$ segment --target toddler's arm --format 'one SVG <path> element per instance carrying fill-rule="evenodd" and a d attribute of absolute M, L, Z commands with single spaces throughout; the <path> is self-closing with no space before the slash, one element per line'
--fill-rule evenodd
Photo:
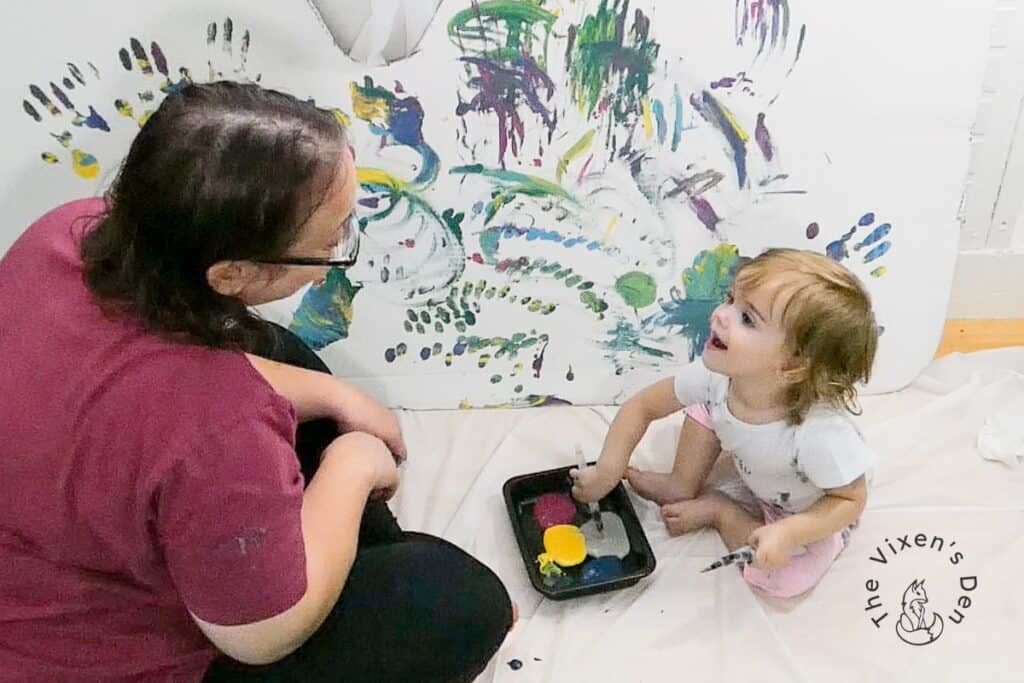
<path fill-rule="evenodd" d="M 624 403 L 611 423 L 597 464 L 580 470 L 571 470 L 570 475 L 575 480 L 572 490 L 573 496 L 584 503 L 599 500 L 615 487 L 625 474 L 628 463 L 634 449 L 646 431 L 650 423 L 678 411 L 683 407 L 676 397 L 673 378 L 665 378 L 643 389 Z"/>
<path fill-rule="evenodd" d="M 758 548 L 754 564 L 757 568 L 770 569 L 781 567 L 788 562 L 793 549 L 819 541 L 847 527 L 857 520 L 866 505 L 867 491 L 864 475 L 845 486 L 826 490 L 826 494 L 806 510 L 755 530 L 750 537 L 750 542 Z"/>

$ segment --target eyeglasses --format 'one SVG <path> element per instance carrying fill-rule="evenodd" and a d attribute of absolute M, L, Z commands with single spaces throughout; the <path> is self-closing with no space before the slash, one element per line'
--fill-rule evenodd
<path fill-rule="evenodd" d="M 273 259 L 257 259 L 257 262 L 266 264 L 279 265 L 311 266 L 326 267 L 338 267 L 347 268 L 355 264 L 358 256 L 360 244 L 360 232 L 358 219 L 353 211 L 345 220 L 342 226 L 346 236 L 332 249 L 331 254 L 327 257 L 315 257 L 285 256 Z"/>

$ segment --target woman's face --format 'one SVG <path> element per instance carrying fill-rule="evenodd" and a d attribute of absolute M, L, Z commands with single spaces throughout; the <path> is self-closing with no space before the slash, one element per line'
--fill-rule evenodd
<path fill-rule="evenodd" d="M 339 161 L 339 167 L 334 179 L 320 205 L 303 226 L 296 240 L 283 256 L 294 257 L 329 258 L 337 245 L 349 236 L 345 234 L 348 218 L 355 207 L 357 183 L 354 161 L 350 151 L 346 148 Z M 321 266 L 255 264 L 258 269 L 254 277 L 238 292 L 238 298 L 248 305 L 258 305 L 290 296 L 309 283 L 321 281 L 325 278 L 330 268 Z"/>

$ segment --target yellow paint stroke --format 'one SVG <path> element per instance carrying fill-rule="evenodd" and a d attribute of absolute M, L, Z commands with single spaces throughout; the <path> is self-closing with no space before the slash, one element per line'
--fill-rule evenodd
<path fill-rule="evenodd" d="M 57 156 L 49 152 L 43 152 L 41 155 L 42 160 L 46 163 L 51 164 L 56 164 L 60 162 Z"/>
<path fill-rule="evenodd" d="M 747 142 L 749 140 L 749 136 L 745 130 L 740 126 L 735 117 L 729 109 L 723 105 L 719 104 L 722 112 L 729 124 L 737 134 L 743 142 Z"/>
<path fill-rule="evenodd" d="M 94 156 L 79 149 L 74 149 L 72 152 L 72 167 L 74 172 L 83 179 L 93 179 L 98 176 L 100 169 L 99 164 Z"/>
<path fill-rule="evenodd" d="M 354 81 L 350 83 L 350 90 L 352 99 L 354 115 L 358 118 L 367 121 L 381 120 L 386 123 L 389 119 L 389 106 L 385 99 L 381 97 L 367 97 L 362 93 L 359 85 Z"/>
<path fill-rule="evenodd" d="M 351 126 L 351 118 L 344 112 L 337 108 L 331 108 L 330 112 L 338 122 L 341 126 L 347 129 Z"/>
<path fill-rule="evenodd" d="M 871 276 L 876 277 L 880 277 L 884 276 L 887 272 L 887 268 L 885 266 L 881 266 L 871 271 Z"/>
<path fill-rule="evenodd" d="M 132 106 L 126 101 L 122 99 L 116 99 L 114 104 L 116 109 L 119 114 L 125 117 L 134 119 L 134 112 Z"/>
<path fill-rule="evenodd" d="M 140 128 L 145 125 L 145 124 L 155 111 L 152 110 L 147 110 L 140 116 L 138 120 L 138 124 Z"/>
<path fill-rule="evenodd" d="M 357 167 L 357 181 L 362 185 L 371 185 L 396 192 L 404 190 L 408 184 L 385 170 L 375 168 Z"/>
<path fill-rule="evenodd" d="M 620 217 L 616 215 L 611 218 L 607 227 L 604 235 L 602 239 L 602 246 L 607 246 L 616 227 Z"/>
<path fill-rule="evenodd" d="M 653 135 L 653 125 L 651 113 L 651 107 L 649 98 L 642 101 L 642 110 L 644 130 L 645 139 L 650 140 Z"/>
<path fill-rule="evenodd" d="M 560 184 L 563 176 L 571 162 L 590 149 L 596 130 L 590 130 L 571 146 L 564 156 L 558 162 L 556 168 L 556 181 Z"/>
<path fill-rule="evenodd" d="M 577 565 L 583 562 L 587 555 L 585 538 L 581 530 L 573 524 L 562 524 L 550 527 L 544 531 L 543 542 L 545 550 L 554 562 L 563 567 L 569 567 Z"/>

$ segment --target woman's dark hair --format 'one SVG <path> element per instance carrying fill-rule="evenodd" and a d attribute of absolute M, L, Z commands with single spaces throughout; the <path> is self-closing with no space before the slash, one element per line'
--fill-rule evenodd
<path fill-rule="evenodd" d="M 214 292 L 206 279 L 207 268 L 221 260 L 271 259 L 282 255 L 296 239 L 301 228 L 323 200 L 336 175 L 340 157 L 347 144 L 345 131 L 332 114 L 288 95 L 251 84 L 220 82 L 191 85 L 167 96 L 138 133 L 107 195 L 107 210 L 95 228 L 83 236 L 81 243 L 85 282 L 107 312 L 133 314 L 146 329 L 174 338 L 213 347 L 250 349 L 263 340 L 266 327 L 240 300 Z"/>

